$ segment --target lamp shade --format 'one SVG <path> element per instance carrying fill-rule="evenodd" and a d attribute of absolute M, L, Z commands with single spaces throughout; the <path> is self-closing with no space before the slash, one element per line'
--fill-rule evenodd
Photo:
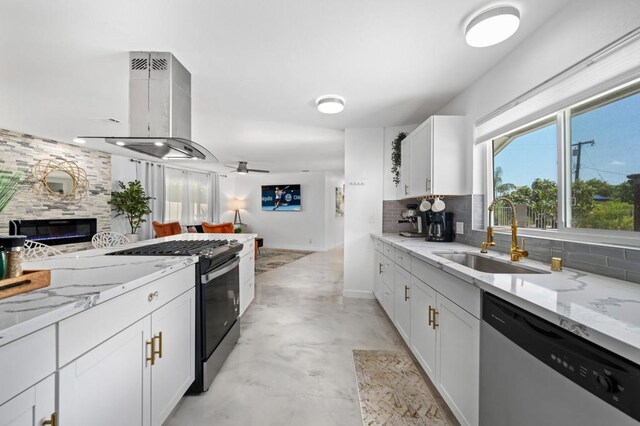
<path fill-rule="evenodd" d="M 233 199 L 229 201 L 229 209 L 232 210 L 240 210 L 245 208 L 246 204 L 245 200 L 237 199 Z"/>

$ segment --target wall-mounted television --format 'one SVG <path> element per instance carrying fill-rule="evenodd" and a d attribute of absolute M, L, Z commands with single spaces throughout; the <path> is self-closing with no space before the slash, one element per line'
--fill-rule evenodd
<path fill-rule="evenodd" d="M 262 186 L 262 211 L 301 211 L 301 186 L 297 184 L 295 185 L 274 185 Z"/>

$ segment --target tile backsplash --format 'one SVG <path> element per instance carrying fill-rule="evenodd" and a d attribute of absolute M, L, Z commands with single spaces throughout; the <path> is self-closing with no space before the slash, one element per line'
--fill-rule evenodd
<path fill-rule="evenodd" d="M 561 257 L 565 267 L 602 275 L 636 283 L 640 283 L 640 248 L 620 247 L 602 244 L 574 242 L 548 238 L 533 237 L 527 236 L 525 240 L 527 250 L 531 259 L 550 264 L 552 257 Z M 469 195 L 445 198 L 446 210 L 454 213 L 454 222 L 464 222 L 464 234 L 456 236 L 456 242 L 473 246 L 479 248 L 486 237 L 486 232 L 471 229 L 484 227 L 484 195 Z M 407 224 L 397 224 L 402 209 L 406 208 L 406 203 L 411 203 L 416 200 L 405 200 L 401 201 L 383 201 L 383 232 L 396 233 L 406 228 L 399 229 Z M 490 250 L 509 253 L 511 237 L 507 234 L 497 233 L 494 239 L 497 245 Z"/>
<path fill-rule="evenodd" d="M 89 184 L 89 189 L 86 197 L 78 203 L 58 203 L 45 199 L 41 199 L 25 184 L 0 215 L 0 234 L 8 234 L 10 219 L 53 219 L 74 217 L 81 218 L 97 218 L 98 231 L 107 231 L 111 229 L 111 212 L 107 202 L 110 198 L 111 190 L 111 158 L 110 154 L 60 142 L 7 130 L 0 129 L 0 169 L 5 168 L 12 171 L 21 170 L 26 172 L 28 168 L 40 160 L 59 159 L 74 161 L 86 171 Z M 64 251 L 74 250 L 91 247 L 91 243 L 81 243 L 55 247 Z"/>

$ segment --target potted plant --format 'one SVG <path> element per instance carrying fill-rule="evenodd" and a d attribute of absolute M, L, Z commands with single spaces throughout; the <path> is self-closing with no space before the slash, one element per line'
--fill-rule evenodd
<path fill-rule="evenodd" d="M 400 181 L 401 157 L 401 144 L 402 140 L 406 138 L 407 133 L 401 131 L 397 136 L 392 142 L 392 153 L 391 157 L 392 163 L 392 169 L 393 181 L 396 187 L 399 185 Z"/>
<path fill-rule="evenodd" d="M 126 235 L 130 241 L 134 242 L 139 240 L 139 236 L 137 232 L 142 223 L 146 222 L 145 216 L 152 212 L 149 206 L 149 201 L 155 198 L 146 195 L 140 181 L 134 180 L 125 185 L 122 181 L 116 182 L 121 191 L 112 191 L 111 200 L 108 202 L 116 213 L 116 217 L 124 215 L 129 223 L 131 229 L 131 233 Z"/>

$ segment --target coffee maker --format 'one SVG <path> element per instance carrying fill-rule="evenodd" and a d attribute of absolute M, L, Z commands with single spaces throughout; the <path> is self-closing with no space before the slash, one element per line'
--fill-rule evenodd
<path fill-rule="evenodd" d="M 452 242 L 455 237 L 453 226 L 453 212 L 428 212 L 427 218 L 428 226 L 428 230 L 426 240 L 434 242 Z"/>
<path fill-rule="evenodd" d="M 411 231 L 403 231 L 399 232 L 400 235 L 406 237 L 424 237 L 425 235 L 423 228 L 423 213 L 418 210 L 418 204 L 408 204 L 407 209 L 402 212 L 402 219 L 398 220 L 398 223 L 411 223 L 413 230 Z"/>

